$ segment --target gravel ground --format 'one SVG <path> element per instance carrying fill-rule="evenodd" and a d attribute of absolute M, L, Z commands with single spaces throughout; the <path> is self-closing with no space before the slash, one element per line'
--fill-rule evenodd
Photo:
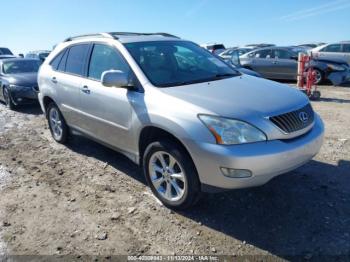
<path fill-rule="evenodd" d="M 38 106 L 20 108 L 17 112 L 10 112 L 0 103 L 0 254 L 13 255 L 41 255 L 64 254 L 76 255 L 157 254 L 167 255 L 184 254 L 271 255 L 276 258 L 289 259 L 291 255 L 297 255 L 304 259 L 314 259 L 320 255 L 350 255 L 350 88 L 322 86 L 322 101 L 313 102 L 314 109 L 322 116 L 326 126 L 325 142 L 321 152 L 310 162 L 297 170 L 278 177 L 261 187 L 204 196 L 196 207 L 188 211 L 178 213 L 166 209 L 157 202 L 147 187 L 138 167 L 125 157 L 80 136 L 74 136 L 67 147 L 57 144 L 51 137 L 45 120 Z"/>

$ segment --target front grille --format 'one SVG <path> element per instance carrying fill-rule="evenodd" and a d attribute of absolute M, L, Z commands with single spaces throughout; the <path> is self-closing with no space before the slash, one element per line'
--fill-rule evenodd
<path fill-rule="evenodd" d="M 272 117 L 269 118 L 274 124 L 286 133 L 290 133 L 298 131 L 303 129 L 307 127 L 313 123 L 314 119 L 314 112 L 310 104 L 309 104 L 304 107 L 298 110 Z"/>

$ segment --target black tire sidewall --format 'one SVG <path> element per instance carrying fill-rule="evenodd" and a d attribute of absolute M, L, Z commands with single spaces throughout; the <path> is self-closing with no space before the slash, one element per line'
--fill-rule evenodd
<path fill-rule="evenodd" d="M 53 138 L 56 142 L 63 144 L 67 142 L 68 134 L 68 127 L 62 114 L 58 107 L 55 103 L 50 103 L 47 109 L 47 118 L 50 131 Z M 53 132 L 50 119 L 50 112 L 54 107 L 57 111 L 59 115 L 62 122 L 62 135 L 60 139 L 56 139 L 53 133 Z"/>
<path fill-rule="evenodd" d="M 4 87 L 3 94 L 6 106 L 7 107 L 11 110 L 14 110 L 16 107 L 12 100 L 10 90 L 6 87 Z M 7 91 L 8 101 L 6 101 L 5 95 L 5 91 L 6 93 Z"/>
<path fill-rule="evenodd" d="M 324 73 L 319 69 L 316 68 L 312 70 L 319 72 L 321 76 L 320 82 L 319 80 L 318 82 L 316 81 L 315 80 L 315 84 L 318 85 L 323 83 L 324 81 Z"/>
<path fill-rule="evenodd" d="M 143 161 L 142 165 L 145 178 L 150 188 L 155 196 L 166 206 L 173 209 L 184 209 L 189 207 L 195 204 L 199 198 L 200 192 L 200 185 L 197 172 L 192 160 L 189 156 L 188 153 L 175 143 L 171 141 L 165 140 L 160 140 L 152 143 L 147 147 L 143 156 Z M 168 153 L 172 155 L 178 162 L 184 170 L 185 175 L 187 183 L 187 187 L 183 197 L 179 200 L 175 202 L 169 201 L 163 198 L 154 187 L 151 181 L 148 166 L 151 156 L 158 151 L 163 151 Z"/>

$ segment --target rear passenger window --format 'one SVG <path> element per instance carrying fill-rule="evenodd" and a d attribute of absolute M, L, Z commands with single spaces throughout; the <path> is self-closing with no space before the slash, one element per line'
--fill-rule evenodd
<path fill-rule="evenodd" d="M 54 70 L 57 70 L 60 62 L 65 52 L 65 50 L 61 52 L 51 61 L 51 63 L 50 64 Z"/>
<path fill-rule="evenodd" d="M 67 48 L 64 53 L 63 51 L 64 54 L 58 66 L 57 70 L 63 72 L 65 71 L 66 63 L 67 58 L 69 51 Z"/>
<path fill-rule="evenodd" d="M 323 48 L 321 51 L 326 52 L 341 52 L 341 45 L 339 44 L 333 44 L 329 45 Z"/>
<path fill-rule="evenodd" d="M 285 50 L 280 49 L 276 49 L 275 51 L 274 49 L 274 53 L 273 51 L 274 55 L 273 58 L 280 59 L 290 59 L 292 55 L 287 51 Z"/>
<path fill-rule="evenodd" d="M 89 48 L 89 44 L 81 44 L 83 45 L 78 45 L 72 46 L 69 50 L 65 68 L 65 72 L 81 76 L 85 75 L 84 74 L 84 68 L 86 56 Z"/>
<path fill-rule="evenodd" d="M 110 70 L 120 70 L 128 74 L 129 68 L 126 63 L 118 52 L 117 52 L 115 48 L 106 45 L 96 44 L 95 43 L 91 56 L 89 68 L 88 77 L 97 80 L 101 80 L 101 75 L 102 77 L 103 72 Z"/>

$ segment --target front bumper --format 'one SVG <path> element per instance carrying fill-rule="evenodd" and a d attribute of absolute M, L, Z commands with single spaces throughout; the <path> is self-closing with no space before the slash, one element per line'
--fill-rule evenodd
<path fill-rule="evenodd" d="M 307 133 L 294 139 L 286 140 L 275 140 L 263 142 L 247 144 L 226 146 L 206 143 L 200 143 L 193 141 L 187 141 L 189 150 L 198 172 L 203 191 L 215 191 L 225 189 L 233 189 L 257 186 L 264 184 L 276 176 L 297 168 L 312 159 L 319 151 L 323 142 L 324 126 L 319 116 L 315 114 L 315 126 Z M 220 167 L 250 170 L 253 176 L 246 178 L 232 178 L 224 176 L 220 169 Z"/>
<path fill-rule="evenodd" d="M 329 74 L 327 78 L 331 81 L 333 85 L 337 86 L 350 81 L 350 69 L 346 71 L 337 72 L 333 72 Z"/>
<path fill-rule="evenodd" d="M 30 87 L 16 87 L 10 89 L 10 94 L 13 102 L 18 105 L 19 104 L 29 104 L 34 103 L 38 101 L 38 93 L 34 88 Z"/>

